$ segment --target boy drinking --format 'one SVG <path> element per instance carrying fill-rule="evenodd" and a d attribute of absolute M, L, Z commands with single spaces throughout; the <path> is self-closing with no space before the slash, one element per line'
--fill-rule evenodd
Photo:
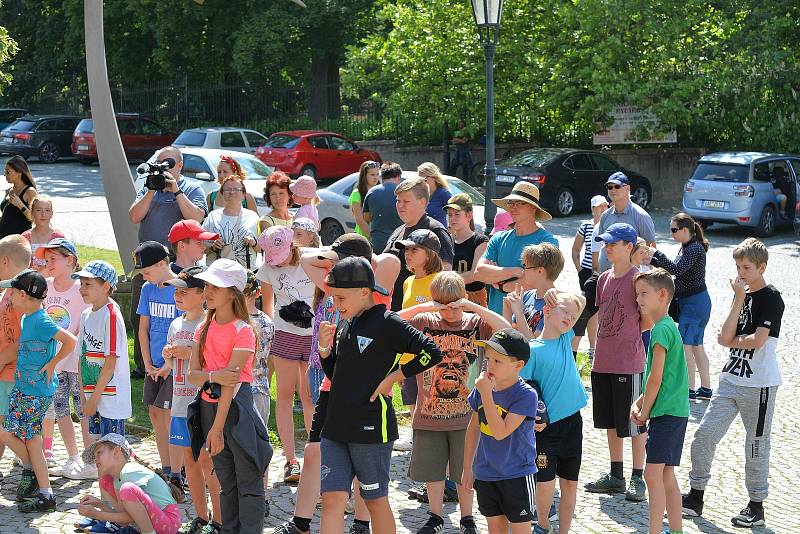
<path fill-rule="evenodd" d="M 22 313 L 14 387 L 11 392 L 8 415 L 0 431 L 0 441 L 14 451 L 22 462 L 23 470 L 16 494 L 16 499 L 21 502 L 17 508 L 22 512 L 54 512 L 56 504 L 50 484 L 42 439 L 42 421 L 57 389 L 58 381 L 55 371 L 56 364 L 75 350 L 76 340 L 72 334 L 56 325 L 43 309 L 42 304 L 47 294 L 47 284 L 45 278 L 36 271 L 27 269 L 12 279 L 0 282 L 0 287 L 12 289 L 11 297 L 14 308 Z M 61 342 L 61 347 L 56 354 L 56 342 Z M 15 350 L 11 345 L 5 350 Z"/>
<path fill-rule="evenodd" d="M 654 323 L 650 336 L 644 377 L 645 381 L 643 393 L 631 407 L 631 420 L 637 425 L 644 425 L 649 420 L 646 450 L 647 456 L 644 476 L 647 486 L 649 501 L 649 534 L 661 534 L 664 512 L 666 508 L 669 526 L 668 534 L 682 532 L 681 502 L 680 490 L 675 475 L 675 467 L 679 466 L 689 413 L 688 377 L 682 339 L 674 320 L 667 313 L 674 294 L 674 282 L 671 275 L 664 269 L 657 268 L 644 273 L 638 273 L 634 279 L 637 302 L 642 313 Z"/>
<path fill-rule="evenodd" d="M 530 342 L 530 359 L 520 373 L 521 378 L 531 383 L 535 382 L 540 389 L 543 401 L 547 407 L 548 423 L 536 435 L 537 466 L 536 481 L 536 501 L 538 521 L 534 528 L 535 534 L 553 532 L 549 517 L 555 488 L 555 477 L 559 477 L 561 493 L 558 516 L 560 520 L 559 532 L 566 534 L 569 530 L 576 505 L 577 485 L 582 456 L 582 419 L 580 411 L 587 403 L 587 396 L 574 360 L 571 347 L 574 336 L 573 327 L 586 303 L 583 296 L 551 289 L 544 296 L 544 325 L 541 335 Z"/>
<path fill-rule="evenodd" d="M 763 279 L 768 260 L 767 247 L 757 239 L 747 238 L 733 250 L 733 256 L 736 263 L 737 278 L 729 282 L 735 295 L 730 310 L 718 338 L 719 343 L 730 348 L 730 356 L 720 375 L 719 388 L 708 407 L 695 434 L 691 449 L 692 468 L 689 474 L 691 492 L 683 497 L 683 512 L 689 516 L 701 516 L 703 507 L 703 494 L 710 478 L 710 471 L 716 447 L 738 414 L 741 418 L 746 431 L 745 450 L 745 483 L 750 499 L 748 505 L 732 518 L 732 524 L 741 528 L 765 525 L 763 503 L 768 493 L 768 481 L 771 427 L 777 389 L 782 383 L 776 352 L 784 306 L 780 292 Z"/>
<path fill-rule="evenodd" d="M 563 269 L 565 261 L 563 255 L 557 247 L 549 243 L 543 243 L 538 245 L 528 245 L 523 251 L 521 258 L 523 265 L 523 274 L 516 290 L 504 297 L 503 308 L 504 317 L 529 340 L 538 337 L 542 331 L 544 323 L 543 309 L 545 304 L 544 296 L 546 292 L 554 287 L 554 283 Z"/>
<path fill-rule="evenodd" d="M 326 421 L 321 433 L 322 503 L 321 534 L 341 534 L 344 530 L 344 511 L 354 476 L 358 478 L 360 492 L 369 511 L 374 534 L 395 533 L 395 522 L 388 498 L 388 489 L 392 443 L 398 436 L 397 424 L 391 398 L 393 384 L 437 365 L 442 359 L 441 352 L 434 342 L 382 305 L 375 305 L 372 291 L 388 296 L 388 291 L 377 285 L 369 261 L 361 257 L 348 257 L 336 263 L 325 279 L 342 318 L 336 327 L 327 322 L 320 323 L 318 341 L 322 367 L 331 384 Z M 402 366 L 397 362 L 402 353 L 415 354 L 415 358 Z"/>
<path fill-rule="evenodd" d="M 507 534 L 510 526 L 512 534 L 529 534 L 535 505 L 534 485 L 537 468 L 534 426 L 538 402 L 536 391 L 518 376 L 530 356 L 528 343 L 521 333 L 511 329 L 504 329 L 494 333 L 490 340 L 477 343 L 486 347 L 487 370 L 481 373 L 468 400 L 473 411 L 467 430 L 464 452 L 462 484 L 465 489 L 475 488 L 479 510 L 486 517 L 490 534 Z"/>

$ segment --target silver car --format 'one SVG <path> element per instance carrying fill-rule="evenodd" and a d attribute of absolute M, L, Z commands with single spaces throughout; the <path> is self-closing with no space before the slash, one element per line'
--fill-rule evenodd
<path fill-rule="evenodd" d="M 800 156 L 754 152 L 720 152 L 706 155 L 700 158 L 691 176 L 685 185 L 683 196 L 683 211 L 705 226 L 715 223 L 731 223 L 754 228 L 757 235 L 762 237 L 769 236 L 780 226 L 792 224 L 796 214 L 798 198 L 798 178 L 800 174 Z M 781 212 L 778 194 L 787 196 L 785 213 Z"/>
<path fill-rule="evenodd" d="M 354 173 L 340 179 L 328 187 L 317 191 L 322 202 L 317 206 L 320 219 L 320 236 L 324 245 L 329 245 L 344 233 L 354 232 L 356 225 L 349 203 L 349 197 L 356 184 L 358 173 Z M 484 232 L 484 198 L 482 194 L 459 178 L 445 175 L 444 177 L 452 194 L 467 193 L 472 199 L 475 225 L 478 232 Z M 403 171 L 402 179 L 417 178 L 418 174 L 412 171 Z"/>
<path fill-rule="evenodd" d="M 194 128 L 183 130 L 172 144 L 177 147 L 191 147 L 217 149 L 255 154 L 257 148 L 267 141 L 267 137 L 257 131 L 235 127 L 209 127 L 207 128 Z"/>

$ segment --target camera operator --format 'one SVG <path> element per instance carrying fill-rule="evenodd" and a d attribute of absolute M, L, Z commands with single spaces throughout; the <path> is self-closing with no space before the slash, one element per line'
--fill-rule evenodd
<path fill-rule="evenodd" d="M 202 222 L 207 213 L 204 192 L 200 187 L 189 183 L 181 174 L 183 163 L 181 152 L 176 147 L 168 146 L 158 152 L 157 163 L 167 162 L 171 166 L 163 172 L 165 178 L 148 176 L 146 183 L 138 192 L 135 200 L 129 210 L 129 216 L 132 223 L 140 223 L 138 237 L 140 243 L 147 241 L 157 241 L 169 247 L 168 234 L 173 225 L 179 221 L 190 219 Z M 139 317 L 136 311 L 142 286 L 144 281 L 139 273 L 132 279 L 131 290 L 131 320 L 134 325 L 134 331 L 138 332 Z M 134 359 L 137 367 L 132 372 L 132 377 L 144 378 L 144 367 L 138 340 L 138 336 L 134 336 Z M 153 188 L 162 185 L 163 179 L 163 189 Z"/>

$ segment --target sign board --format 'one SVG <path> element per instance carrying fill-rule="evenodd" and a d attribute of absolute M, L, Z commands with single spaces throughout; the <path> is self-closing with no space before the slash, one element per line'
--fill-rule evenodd
<path fill-rule="evenodd" d="M 662 132 L 658 129 L 659 124 L 654 114 L 632 106 L 616 106 L 611 113 L 614 123 L 604 128 L 598 123 L 593 139 L 594 145 L 673 143 L 677 142 L 677 131 Z"/>

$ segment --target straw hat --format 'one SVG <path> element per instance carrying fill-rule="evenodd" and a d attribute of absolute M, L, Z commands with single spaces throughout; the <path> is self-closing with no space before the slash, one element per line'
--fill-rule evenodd
<path fill-rule="evenodd" d="M 524 181 L 520 181 L 515 184 L 510 194 L 503 198 L 499 199 L 492 199 L 493 203 L 504 210 L 508 211 L 508 205 L 509 201 L 521 201 L 529 204 L 537 209 L 536 218 L 537 221 L 546 221 L 552 218 L 551 214 L 540 207 L 539 202 L 540 197 L 538 188 L 534 184 Z"/>

